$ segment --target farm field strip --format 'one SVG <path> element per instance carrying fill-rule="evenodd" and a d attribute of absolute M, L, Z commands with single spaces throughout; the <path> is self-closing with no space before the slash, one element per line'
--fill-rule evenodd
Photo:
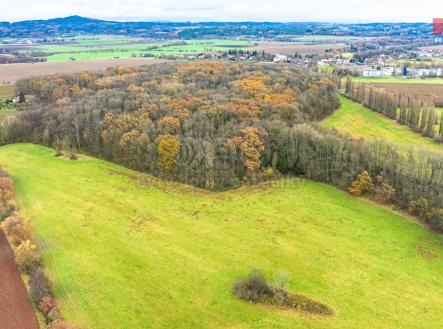
<path fill-rule="evenodd" d="M 371 85 L 378 88 L 391 92 L 411 95 L 416 97 L 426 102 L 431 102 L 436 101 L 443 102 L 443 84 L 415 83 L 386 83 L 372 82 Z"/>
<path fill-rule="evenodd" d="M 294 55 L 295 53 L 304 54 L 324 54 L 326 50 L 333 49 L 345 49 L 347 46 L 343 43 L 303 44 L 299 43 L 287 42 L 261 42 L 256 46 L 252 47 L 253 50 L 262 51 L 274 54 L 289 55 Z"/>
<path fill-rule="evenodd" d="M 443 84 L 443 78 L 414 78 L 392 77 L 381 78 L 359 77 L 353 77 L 353 81 L 359 81 L 371 83 L 382 83 L 415 84 Z"/>
<path fill-rule="evenodd" d="M 162 55 L 179 54 L 208 53 L 226 51 L 232 49 L 242 49 L 242 47 L 249 47 L 253 44 L 247 41 L 231 40 L 202 40 L 182 41 L 178 40 L 169 42 L 136 42 L 138 41 L 124 43 L 100 42 L 94 43 L 90 39 L 89 42 L 71 44 L 40 46 L 35 48 L 39 50 L 48 53 L 47 60 L 51 62 L 66 61 L 73 59 L 77 60 L 96 59 L 104 59 L 117 57 L 124 58 L 142 56 L 149 56 L 153 57 Z"/>

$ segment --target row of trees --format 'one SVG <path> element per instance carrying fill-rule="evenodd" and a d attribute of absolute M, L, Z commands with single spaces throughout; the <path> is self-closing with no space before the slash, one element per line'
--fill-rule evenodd
<path fill-rule="evenodd" d="M 395 94 L 368 86 L 364 83 L 356 83 L 352 82 L 350 77 L 348 77 L 345 86 L 345 94 L 353 100 L 361 103 L 372 110 L 382 114 L 391 119 L 395 120 L 401 124 L 406 125 L 413 130 L 422 134 L 425 136 L 430 137 L 439 142 L 443 142 L 443 114 L 439 115 L 433 105 L 426 106 L 418 99 L 412 96 L 399 93 Z"/>

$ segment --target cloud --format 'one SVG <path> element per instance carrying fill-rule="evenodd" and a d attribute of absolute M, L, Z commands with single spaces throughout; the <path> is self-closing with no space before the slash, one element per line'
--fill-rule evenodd
<path fill-rule="evenodd" d="M 427 0 L 408 2 L 401 0 L 360 0 L 352 2 L 348 0 L 243 0 L 176 0 L 172 1 L 158 0 L 62 0 L 2 0 L 2 9 L 0 13 L 0 21 L 15 21 L 27 19 L 43 19 L 67 16 L 75 14 L 95 18 L 123 20 L 131 20 L 216 21 L 307 21 L 356 22 L 379 21 L 412 21 L 431 22 L 433 16 L 440 12 L 443 17 L 443 0 Z"/>

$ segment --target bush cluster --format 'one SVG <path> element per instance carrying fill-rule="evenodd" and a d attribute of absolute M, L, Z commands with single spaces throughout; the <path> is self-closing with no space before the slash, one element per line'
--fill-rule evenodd
<path fill-rule="evenodd" d="M 249 275 L 243 278 L 239 278 L 233 285 L 233 293 L 237 298 L 255 303 L 260 303 L 277 307 L 295 310 L 312 314 L 327 316 L 331 316 L 334 312 L 329 307 L 306 296 L 289 292 L 281 288 L 276 288 L 268 284 L 264 275 L 261 271 L 253 270 Z"/>
<path fill-rule="evenodd" d="M 16 209 L 14 198 L 14 193 L 12 180 L 7 173 L 0 168 L 0 222 L 11 215 Z"/>
<path fill-rule="evenodd" d="M 45 299 L 45 301 L 52 297 L 51 290 L 51 284 L 49 280 L 41 268 L 40 267 L 33 271 L 30 275 L 29 283 L 30 289 L 30 294 L 32 301 L 38 305 Z"/>
<path fill-rule="evenodd" d="M 410 202 L 408 212 L 412 215 L 418 218 L 428 225 L 432 229 L 437 232 L 443 233 L 443 208 L 432 208 L 429 204 L 427 200 L 423 198 L 418 199 Z"/>
<path fill-rule="evenodd" d="M 238 279 L 235 283 L 233 287 L 233 293 L 237 298 L 253 302 L 257 302 L 265 296 L 272 294 L 272 289 L 268 285 L 265 278 L 264 274 L 257 270 L 253 270 L 247 277 Z"/>
<path fill-rule="evenodd" d="M 351 185 L 348 189 L 349 193 L 356 196 L 369 195 L 374 197 L 378 202 L 385 203 L 393 203 L 398 201 L 396 198 L 396 192 L 395 188 L 385 182 L 383 176 L 377 175 L 374 180 L 369 174 L 368 171 L 365 170 L 359 174 L 355 181 L 353 181 Z"/>

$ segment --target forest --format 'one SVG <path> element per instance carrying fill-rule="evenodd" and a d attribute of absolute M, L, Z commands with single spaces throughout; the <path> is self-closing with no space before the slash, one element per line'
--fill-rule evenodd
<path fill-rule="evenodd" d="M 213 190 L 221 190 L 290 175 L 300 176 L 334 185 L 358 195 L 369 194 L 381 202 L 392 203 L 416 216 L 436 230 L 443 231 L 443 154 L 414 149 L 405 152 L 384 141 L 356 140 L 319 126 L 316 122 L 335 111 L 339 105 L 337 94 L 338 79 L 285 65 L 250 63 L 197 62 L 182 64 L 162 64 L 136 68 L 117 68 L 95 73 L 90 72 L 25 79 L 17 81 L 17 94 L 25 94 L 30 101 L 29 110 L 2 122 L 0 129 L 0 143 L 32 142 L 47 145 L 75 160 L 77 149 L 143 172 Z"/>
<path fill-rule="evenodd" d="M 159 22 L 133 21 L 126 22 L 101 20 L 73 15 L 68 17 L 45 20 L 31 20 L 15 22 L 0 22 L 0 38 L 25 38 L 53 36 L 64 36 L 68 34 L 84 34 L 135 35 L 158 39 L 175 39 L 178 35 L 179 39 L 218 38 L 247 37 L 272 39 L 276 38 L 280 39 L 285 35 L 324 35 L 377 36 L 408 37 L 413 36 L 428 37 L 432 30 L 432 23 L 398 23 L 354 24 L 307 22 L 294 22 L 290 23 L 270 22 Z"/>

